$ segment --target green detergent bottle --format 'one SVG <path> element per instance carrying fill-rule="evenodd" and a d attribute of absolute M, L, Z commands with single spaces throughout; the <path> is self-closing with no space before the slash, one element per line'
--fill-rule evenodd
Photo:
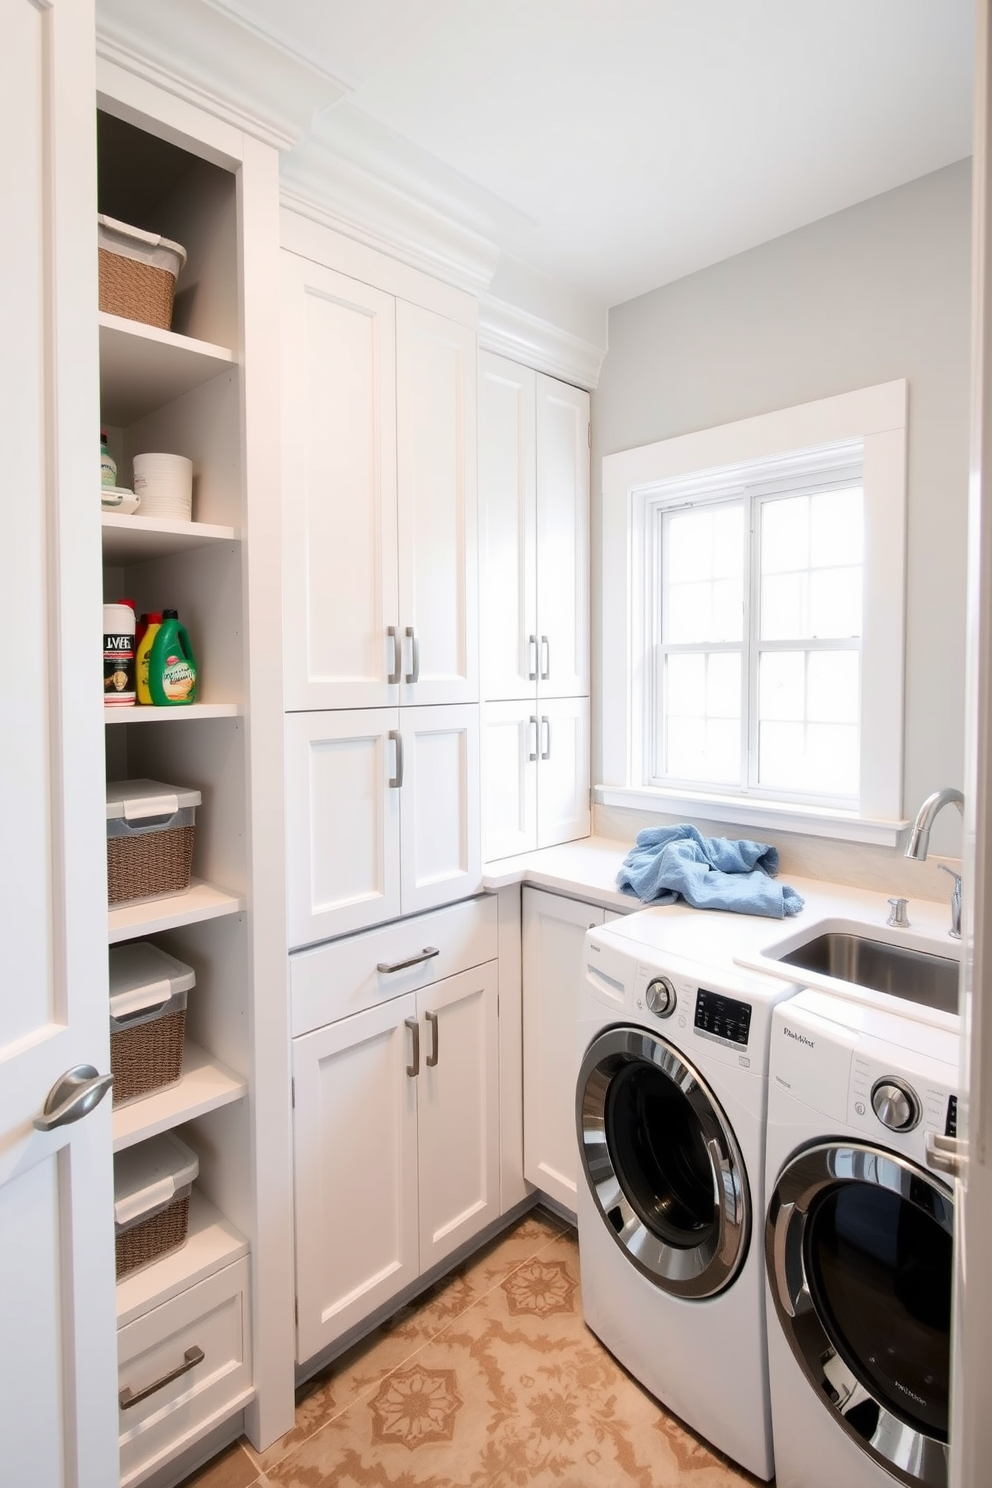
<path fill-rule="evenodd" d="M 148 686 L 153 704 L 161 706 L 178 706 L 194 704 L 197 693 L 197 666 L 187 631 L 179 622 L 177 610 L 162 611 L 162 623 L 154 639 L 148 658 Z"/>

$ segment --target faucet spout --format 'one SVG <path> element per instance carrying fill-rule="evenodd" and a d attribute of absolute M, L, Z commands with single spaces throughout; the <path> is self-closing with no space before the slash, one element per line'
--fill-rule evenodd
<path fill-rule="evenodd" d="M 907 858 L 922 860 L 927 858 L 931 831 L 935 818 L 944 806 L 953 803 L 963 817 L 964 798 L 962 792 L 956 788 L 948 787 L 933 793 L 923 802 L 917 814 L 905 852 Z"/>

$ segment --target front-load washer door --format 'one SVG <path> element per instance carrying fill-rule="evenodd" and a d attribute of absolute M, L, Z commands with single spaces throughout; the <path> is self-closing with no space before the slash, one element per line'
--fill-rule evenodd
<path fill-rule="evenodd" d="M 890 1473 L 906 1484 L 945 1488 L 947 1475 L 953 1223 L 953 1198 L 945 1186 L 911 1161 L 865 1143 L 819 1143 L 797 1153 L 781 1172 L 770 1204 L 765 1233 L 766 1263 L 778 1317 L 798 1361 L 817 1394 L 845 1430 Z"/>
<path fill-rule="evenodd" d="M 711 1089 L 693 1065 L 662 1038 L 644 1029 L 622 1026 L 605 1029 L 591 1044 L 582 1063 L 577 1084 L 576 1117 L 581 1169 L 604 1224 L 630 1261 L 662 1289 L 685 1298 L 704 1299 L 728 1287 L 744 1262 L 750 1237 L 750 1197 L 743 1160 L 733 1132 Z"/>

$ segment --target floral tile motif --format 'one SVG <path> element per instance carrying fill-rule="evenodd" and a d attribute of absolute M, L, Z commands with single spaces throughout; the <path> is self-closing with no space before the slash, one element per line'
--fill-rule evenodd
<path fill-rule="evenodd" d="M 463 1403 L 455 1387 L 455 1371 L 451 1369 L 427 1369 L 416 1366 L 390 1374 L 370 1403 L 373 1440 L 380 1443 L 396 1441 L 413 1450 L 428 1442 L 451 1441 L 455 1419 Z"/>
<path fill-rule="evenodd" d="M 559 1313 L 570 1313 L 574 1311 L 573 1299 L 578 1283 L 572 1280 L 565 1261 L 536 1259 L 526 1263 L 513 1272 L 500 1285 L 507 1298 L 511 1315 L 525 1314 L 543 1318 Z"/>

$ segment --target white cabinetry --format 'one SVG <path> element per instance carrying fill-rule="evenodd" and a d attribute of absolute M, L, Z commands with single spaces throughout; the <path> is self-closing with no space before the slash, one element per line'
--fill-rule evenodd
<path fill-rule="evenodd" d="M 589 640 L 588 636 L 589 548 L 589 402 L 587 393 L 489 353 L 480 354 L 479 442 L 482 602 L 484 853 L 487 860 L 584 836 L 589 833 Z"/>
<path fill-rule="evenodd" d="M 586 931 L 616 916 L 603 908 L 525 886 L 523 890 L 523 933 L 524 1173 L 527 1180 L 574 1214 L 578 1165 L 574 1108 L 579 1056 L 577 1040 L 578 997 L 583 970 L 582 951 Z"/>
<path fill-rule="evenodd" d="M 496 1219 L 500 1208 L 499 1078 L 496 899 L 481 899 L 293 956 L 294 1029 L 308 1029 L 293 1040 L 298 1316 L 298 1357 L 302 1363 L 329 1346 Z M 309 1027 L 320 1018 L 337 1020 Z"/>

